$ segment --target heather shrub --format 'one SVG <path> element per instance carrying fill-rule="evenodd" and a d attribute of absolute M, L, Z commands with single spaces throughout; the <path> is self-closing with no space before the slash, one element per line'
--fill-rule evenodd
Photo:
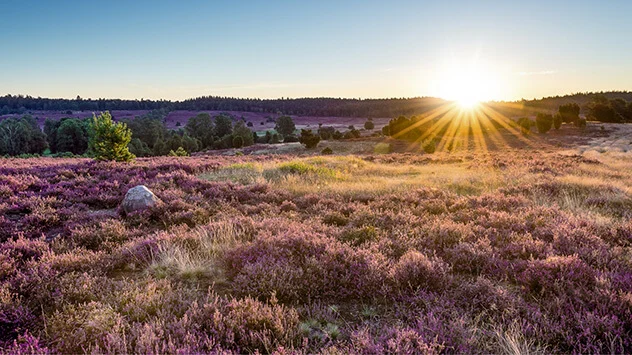
<path fill-rule="evenodd" d="M 62 353 L 80 353 L 87 352 L 96 347 L 103 348 L 114 338 L 119 342 L 123 342 L 123 338 L 126 328 L 129 326 L 124 317 L 115 311 L 111 306 L 98 302 L 91 302 L 83 304 L 75 305 L 70 304 L 52 314 L 46 321 L 48 331 L 51 338 L 51 343 L 56 350 Z"/>
<path fill-rule="evenodd" d="M 407 288 L 416 289 L 420 287 L 432 290 L 440 290 L 447 286 L 446 284 L 449 280 L 449 266 L 440 259 L 436 257 L 430 258 L 423 254 L 417 251 L 411 250 L 402 256 L 393 267 L 391 271 L 393 279 L 398 288 L 402 289 Z"/>
<path fill-rule="evenodd" d="M 344 226 L 348 224 L 349 222 L 349 218 L 342 214 L 338 212 L 332 212 L 323 216 L 323 223 L 330 225 L 337 226 Z"/>
<path fill-rule="evenodd" d="M 51 353 L 48 347 L 44 346 L 38 337 L 36 337 L 27 332 L 22 335 L 18 336 L 18 338 L 14 340 L 12 344 L 0 348 L 0 354 L 23 355 L 47 355 Z"/>
<path fill-rule="evenodd" d="M 571 292 L 577 292 L 595 287 L 596 281 L 596 275 L 594 271 L 580 259 L 575 255 L 571 256 L 554 256 L 541 260 L 530 261 L 526 269 L 517 278 L 518 283 L 525 287 L 527 291 L 538 295 L 543 294 Z"/>
<path fill-rule="evenodd" d="M 349 243 L 352 245 L 359 245 L 370 242 L 378 240 L 378 234 L 376 228 L 373 226 L 365 226 L 360 228 L 347 230 L 342 233 L 340 237 L 342 241 Z"/>

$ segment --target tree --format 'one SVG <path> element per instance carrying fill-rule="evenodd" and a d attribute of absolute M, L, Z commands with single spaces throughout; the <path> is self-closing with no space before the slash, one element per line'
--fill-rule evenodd
<path fill-rule="evenodd" d="M 117 123 L 112 120 L 112 117 L 107 110 L 98 116 L 94 115 L 90 125 L 89 149 L 96 160 L 102 160 L 124 162 L 132 161 L 135 157 L 129 150 L 128 146 L 132 137 L 132 133 L 125 123 Z"/>
<path fill-rule="evenodd" d="M 85 153 L 88 147 L 88 130 L 86 125 L 81 120 L 74 118 L 70 118 L 61 121 L 61 123 L 58 128 L 55 136 L 56 140 L 55 144 L 56 152 L 72 152 L 73 154 L 80 155 Z"/>
<path fill-rule="evenodd" d="M 40 129 L 36 119 L 30 116 L 24 116 L 21 118 L 12 118 L 6 119 L 0 122 L 0 154 L 3 155 L 36 154 L 40 154 L 47 148 L 46 135 Z"/>
<path fill-rule="evenodd" d="M 521 130 L 522 134 L 526 135 L 529 134 L 531 129 L 532 123 L 530 119 L 526 117 L 522 117 L 517 120 L 517 123 Z"/>
<path fill-rule="evenodd" d="M 145 157 L 153 155 L 153 151 L 148 147 L 146 143 L 142 141 L 138 138 L 134 137 L 130 142 L 128 146 L 129 149 L 131 153 L 138 157 Z"/>
<path fill-rule="evenodd" d="M 373 119 L 368 119 L 364 124 L 364 128 L 367 130 L 373 130 L 375 126 L 372 120 Z"/>
<path fill-rule="evenodd" d="M 232 135 L 232 119 L 228 116 L 224 114 L 220 114 L 222 115 L 215 116 L 214 120 L 215 122 L 215 128 L 214 132 L 217 137 L 222 138 L 228 135 Z"/>
<path fill-rule="evenodd" d="M 253 144 L 254 144 L 253 133 L 246 125 L 244 121 L 239 120 L 235 125 L 233 129 L 233 137 L 241 137 L 242 139 L 242 146 L 249 146 Z"/>
<path fill-rule="evenodd" d="M 539 133 L 543 134 L 548 132 L 552 127 L 553 123 L 553 117 L 551 114 L 537 113 L 535 122 Z"/>
<path fill-rule="evenodd" d="M 316 147 L 320 141 L 321 137 L 317 134 L 313 134 L 311 130 L 302 129 L 301 132 L 300 139 L 299 137 L 299 142 L 304 145 L 307 149 L 311 149 Z"/>
<path fill-rule="evenodd" d="M 580 106 L 576 103 L 567 103 L 569 104 L 559 105 L 558 112 L 561 116 L 563 121 L 567 123 L 576 123 L 579 119 L 580 110 Z"/>
<path fill-rule="evenodd" d="M 610 105 L 601 103 L 592 103 L 589 108 L 589 112 L 588 116 L 592 119 L 597 121 L 611 123 L 616 123 L 620 122 L 620 118 L 615 111 Z"/>
<path fill-rule="evenodd" d="M 185 156 L 189 156 L 188 152 L 182 147 L 178 147 L 175 151 L 170 149 L 169 156 L 181 157 Z"/>
<path fill-rule="evenodd" d="M 189 118 L 185 126 L 185 130 L 190 136 L 199 140 L 201 144 L 201 148 L 207 148 L 212 146 L 214 140 L 213 138 L 215 134 L 213 120 L 211 116 L 207 113 L 201 113 L 196 116 Z"/>
<path fill-rule="evenodd" d="M 233 137 L 232 146 L 235 148 L 242 148 L 244 145 L 244 141 L 242 137 L 238 135 Z"/>
<path fill-rule="evenodd" d="M 276 119 L 275 130 L 279 133 L 285 137 L 286 136 L 292 135 L 296 129 L 295 124 L 293 120 L 290 116 L 282 116 Z"/>

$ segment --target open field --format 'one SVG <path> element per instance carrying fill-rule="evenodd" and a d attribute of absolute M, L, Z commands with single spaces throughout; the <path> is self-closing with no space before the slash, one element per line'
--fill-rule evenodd
<path fill-rule="evenodd" d="M 189 118 L 193 117 L 200 113 L 208 113 L 212 116 L 227 113 L 238 119 L 243 118 L 246 122 L 253 122 L 252 131 L 262 131 L 273 130 L 275 125 L 274 120 L 281 115 L 277 114 L 235 111 L 192 111 L 178 110 L 169 112 L 165 119 L 166 126 L 170 129 L 177 129 L 185 126 Z M 289 115 L 294 119 L 297 129 L 305 128 L 312 129 L 317 129 L 320 122 L 326 126 L 331 126 L 340 130 L 346 130 L 348 126 L 353 125 L 358 129 L 362 128 L 367 119 L 362 117 L 326 117 Z M 38 119 L 38 123 L 42 128 L 46 119 L 57 120 L 67 117 L 80 118 L 92 117 L 92 112 L 86 111 L 70 111 L 70 114 L 59 111 L 29 111 L 24 114 L 29 114 Z M 114 110 L 110 112 L 116 120 L 129 119 L 149 113 L 151 111 L 145 110 Z M 387 124 L 390 118 L 372 118 L 375 124 L 376 130 L 380 129 Z M 23 115 L 17 114 L 0 115 L 0 120 L 12 117 L 20 117 Z"/>
<path fill-rule="evenodd" d="M 209 352 L 352 353 L 632 353 L 632 161 L 630 129 L 622 125 L 589 125 L 588 133 L 530 136 L 533 147 L 526 143 L 485 151 L 470 149 L 447 154 L 373 154 L 371 140 L 349 142 L 363 147 L 333 156 L 302 156 L 297 147 L 280 154 L 139 159 L 131 164 L 93 162 L 88 159 L 0 159 L 0 340 L 7 352 L 190 353 Z M 124 215 L 117 208 L 128 189 L 143 183 L 163 201 L 151 210 Z"/>

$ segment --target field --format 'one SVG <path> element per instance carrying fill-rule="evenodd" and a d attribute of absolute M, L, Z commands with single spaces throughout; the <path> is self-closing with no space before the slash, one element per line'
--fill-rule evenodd
<path fill-rule="evenodd" d="M 95 162 L 88 159 L 0 159 L 0 340 L 6 353 L 249 353 L 505 353 L 632 353 L 632 156 L 629 151 L 632 139 L 627 125 L 590 125 L 586 134 L 530 137 L 535 146 L 518 141 L 513 147 L 434 154 L 412 153 L 373 154 L 370 148 L 380 142 L 365 140 L 359 154 L 302 157 L 297 145 L 283 153 L 235 156 L 211 155 L 138 159 L 130 164 Z M 162 200 L 151 210 L 125 215 L 117 208 L 128 189 L 143 183 Z"/>
<path fill-rule="evenodd" d="M 177 110 L 169 112 L 165 119 L 166 126 L 170 129 L 177 129 L 185 126 L 189 118 L 203 112 L 208 113 L 213 116 L 218 115 L 223 113 L 227 113 L 238 119 L 243 118 L 245 121 L 253 123 L 252 130 L 257 131 L 273 130 L 275 125 L 274 120 L 279 114 L 233 111 L 193 111 Z M 358 129 L 362 128 L 367 119 L 362 117 L 327 117 L 301 116 L 291 115 L 296 125 L 297 129 L 305 128 L 310 129 L 317 129 L 320 122 L 326 126 L 331 126 L 343 131 L 347 130 L 348 126 L 353 125 Z M 67 117 L 72 117 L 81 119 L 92 116 L 92 112 L 86 111 L 71 111 L 71 114 L 59 111 L 31 111 L 26 113 L 38 119 L 38 122 L 42 128 L 46 119 L 57 120 Z M 131 119 L 148 113 L 150 111 L 144 110 L 114 110 L 110 112 L 116 120 Z M 390 118 L 372 118 L 375 124 L 376 129 L 380 129 L 387 124 Z M 15 114 L 0 115 L 0 120 L 12 117 L 20 117 L 23 115 Z"/>

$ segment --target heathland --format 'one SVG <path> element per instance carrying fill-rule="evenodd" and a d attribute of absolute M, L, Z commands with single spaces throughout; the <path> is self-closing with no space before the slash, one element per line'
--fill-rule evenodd
<path fill-rule="evenodd" d="M 566 124 L 546 135 L 505 132 L 496 139 L 456 145 L 437 143 L 437 152 L 409 151 L 409 144 L 386 137 L 342 142 L 321 142 L 318 150 L 306 150 L 297 143 L 284 143 L 281 155 L 254 147 L 187 157 L 139 158 L 130 163 L 99 162 L 86 158 L 0 159 L 0 340 L 6 353 L 245 353 L 583 353 L 626 353 L 632 351 L 632 180 L 631 133 L 627 125 L 589 123 L 583 129 Z M 117 209 L 128 188 L 145 184 L 161 201 L 148 210 L 126 214 Z M 331 147 L 332 156 L 317 154 L 324 147 Z"/>

